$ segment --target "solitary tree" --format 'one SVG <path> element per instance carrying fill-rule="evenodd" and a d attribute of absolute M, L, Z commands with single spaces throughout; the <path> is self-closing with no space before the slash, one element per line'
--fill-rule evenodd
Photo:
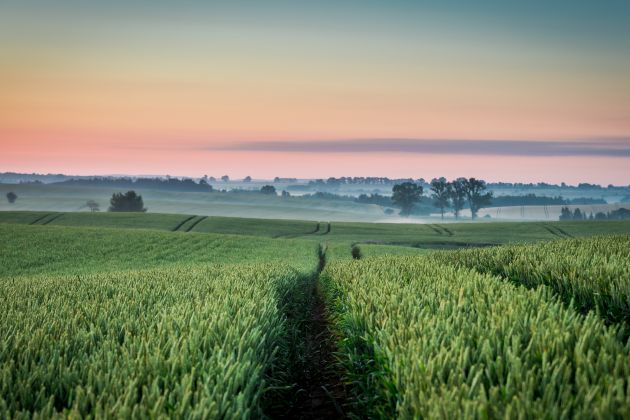
<path fill-rule="evenodd" d="M 281 194 L 284 197 L 289 197 L 291 196 L 290 192 L 283 190 Z"/>
<path fill-rule="evenodd" d="M 114 193 L 110 201 L 110 206 L 107 211 L 110 212 L 145 212 L 149 209 L 144 208 L 143 200 L 141 195 L 137 195 L 135 191 L 129 191 L 125 194 L 119 193 Z"/>
<path fill-rule="evenodd" d="M 229 181 L 229 176 L 225 175 L 221 177 L 221 180 L 225 182 Z"/>
<path fill-rule="evenodd" d="M 470 179 L 462 181 L 463 188 L 470 206 L 473 221 L 479 210 L 491 204 L 492 193 L 481 194 L 486 189 L 485 182 L 471 178 Z"/>
<path fill-rule="evenodd" d="M 252 180 L 251 176 L 248 176 L 242 181 L 247 182 L 251 182 Z"/>
<path fill-rule="evenodd" d="M 394 185 L 393 190 L 392 188 L 393 193 L 391 200 L 393 204 L 401 208 L 401 215 L 408 217 L 415 203 L 421 202 L 420 197 L 423 192 L 423 187 L 410 182 L 405 182 L 405 183 Z"/>
<path fill-rule="evenodd" d="M 90 199 L 89 201 L 88 199 L 86 204 L 88 208 L 89 208 L 91 212 L 98 212 L 100 211 L 100 207 L 99 203 L 95 202 L 95 201 Z"/>
<path fill-rule="evenodd" d="M 460 213 L 464 206 L 466 197 L 463 185 L 460 180 L 455 180 L 450 183 L 451 187 L 450 193 L 450 197 L 452 201 L 453 211 L 456 220 L 458 220 Z"/>
<path fill-rule="evenodd" d="M 277 193 L 275 187 L 270 185 L 266 185 L 261 188 L 261 192 L 262 194 L 273 195 L 277 195 Z"/>
<path fill-rule="evenodd" d="M 9 203 L 12 204 L 15 202 L 18 197 L 15 193 L 11 191 L 6 194 L 6 197 Z"/>
<path fill-rule="evenodd" d="M 445 182 L 445 180 L 440 180 L 432 183 L 430 189 L 435 193 L 431 196 L 435 200 L 432 205 L 440 210 L 442 219 L 443 220 L 445 208 L 450 208 L 449 200 L 452 194 L 452 187 L 450 183 Z"/>

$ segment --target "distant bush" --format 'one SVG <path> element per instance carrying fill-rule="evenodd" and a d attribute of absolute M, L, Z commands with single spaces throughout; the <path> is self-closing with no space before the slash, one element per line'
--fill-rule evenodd
<path fill-rule="evenodd" d="M 268 195 L 277 195 L 277 193 L 275 187 L 270 185 L 266 185 L 261 188 L 260 193 Z"/>
<path fill-rule="evenodd" d="M 17 196 L 14 192 L 8 192 L 6 195 L 6 197 L 9 203 L 12 204 L 13 204 L 18 197 Z"/>

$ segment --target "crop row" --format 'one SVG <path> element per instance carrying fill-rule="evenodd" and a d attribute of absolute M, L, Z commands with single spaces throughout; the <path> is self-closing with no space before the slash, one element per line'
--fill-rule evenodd
<path fill-rule="evenodd" d="M 73 416 L 103 418 L 260 418 L 269 403 L 268 389 L 281 388 L 291 381 L 290 372 L 292 347 L 290 322 L 285 311 L 296 297 L 305 291 L 317 270 L 317 259 L 314 255 L 311 270 L 298 270 L 284 263 L 222 267 L 212 265 L 68 277 L 20 278 L 0 281 L 0 412 L 11 417 L 48 418 Z"/>
<path fill-rule="evenodd" d="M 525 288 L 486 273 L 426 257 L 388 257 L 334 262 L 325 268 L 320 280 L 328 303 L 332 323 L 339 340 L 339 354 L 352 384 L 352 411 L 354 416 L 368 418 L 488 418 L 493 419 L 628 418 L 630 414 L 630 345 L 624 345 L 618 325 L 609 327 L 593 312 L 583 315 L 564 304 L 550 287 Z"/>
<path fill-rule="evenodd" d="M 630 323 L 630 235 L 614 235 L 560 240 L 536 244 L 522 244 L 489 248 L 475 248 L 451 252 L 439 252 L 432 254 L 432 259 L 442 263 L 471 268 L 482 273 L 487 273 L 500 276 L 509 281 L 529 287 L 548 286 L 567 303 L 572 301 L 574 306 L 584 314 L 594 309 L 609 323 Z"/>

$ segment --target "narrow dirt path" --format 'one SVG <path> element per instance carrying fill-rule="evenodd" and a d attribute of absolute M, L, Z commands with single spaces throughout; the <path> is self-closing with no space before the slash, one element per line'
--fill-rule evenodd
<path fill-rule="evenodd" d="M 345 401 L 346 390 L 336 369 L 337 363 L 334 353 L 337 351 L 334 338 L 330 331 L 326 316 L 326 306 L 316 287 L 312 291 L 315 300 L 315 304 L 311 319 L 312 326 L 306 338 L 306 357 L 309 363 L 305 375 L 305 383 L 303 387 L 305 391 L 305 397 L 300 409 L 299 416 L 294 417 L 309 420 L 322 419 L 331 420 L 344 418 L 343 408 Z"/>
<path fill-rule="evenodd" d="M 293 389 L 299 390 L 297 399 L 288 412 L 278 413 L 273 418 L 314 420 L 318 419 L 333 420 L 346 418 L 343 409 L 346 399 L 346 391 L 341 376 L 337 370 L 338 364 L 335 354 L 337 350 L 335 338 L 332 334 L 326 316 L 326 303 L 320 292 L 319 280 L 314 283 L 310 292 L 312 299 L 310 318 L 305 332 L 303 344 L 304 348 L 302 370 L 299 376 L 299 381 Z M 323 271 L 325 264 L 325 256 L 323 251 L 320 255 L 318 275 Z"/>

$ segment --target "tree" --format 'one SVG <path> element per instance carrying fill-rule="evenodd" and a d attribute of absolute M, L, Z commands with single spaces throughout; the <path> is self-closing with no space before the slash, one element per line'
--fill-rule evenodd
<path fill-rule="evenodd" d="M 141 195 L 137 195 L 135 191 L 129 191 L 126 193 L 114 193 L 110 201 L 110 206 L 107 211 L 110 212 L 145 212 L 149 209 L 144 208 L 143 200 Z"/>
<path fill-rule="evenodd" d="M 11 191 L 6 194 L 6 197 L 9 203 L 12 204 L 15 202 L 18 197 L 15 193 Z"/>
<path fill-rule="evenodd" d="M 266 185 L 261 188 L 261 192 L 262 194 L 273 195 L 277 195 L 277 193 L 275 187 L 270 185 Z"/>
<path fill-rule="evenodd" d="M 423 187 L 410 182 L 405 182 L 405 183 L 394 185 L 393 190 L 392 188 L 393 193 L 391 200 L 393 204 L 401 208 L 401 215 L 408 217 L 415 203 L 421 202 L 420 197 L 423 192 Z"/>
<path fill-rule="evenodd" d="M 229 180 L 229 176 L 225 175 L 221 177 L 221 180 L 225 182 L 228 182 Z"/>
<path fill-rule="evenodd" d="M 466 197 L 463 184 L 460 180 L 455 180 L 450 183 L 451 187 L 450 197 L 452 201 L 453 208 L 453 212 L 456 220 L 459 218 L 461 210 L 463 209 L 465 202 L 465 197 Z"/>
<path fill-rule="evenodd" d="M 452 187 L 450 183 L 445 182 L 445 180 L 440 180 L 432 183 L 430 189 L 435 193 L 430 197 L 436 201 L 432 205 L 440 210 L 443 221 L 445 207 L 446 208 L 450 208 L 449 200 L 452 194 Z"/>
<path fill-rule="evenodd" d="M 283 190 L 281 194 L 284 197 L 289 197 L 291 196 L 290 192 Z"/>
<path fill-rule="evenodd" d="M 244 178 L 243 182 L 251 182 L 252 180 L 251 176 L 246 176 L 248 177 Z"/>
<path fill-rule="evenodd" d="M 573 215 L 573 220 L 578 221 L 585 220 L 585 214 L 582 214 L 582 213 L 579 208 L 576 208 Z"/>
<path fill-rule="evenodd" d="M 474 178 L 469 178 L 471 179 L 461 181 L 465 194 L 470 206 L 473 221 L 480 209 L 491 205 L 492 192 L 484 194 L 480 193 L 487 188 L 483 180 L 477 180 Z"/>
<path fill-rule="evenodd" d="M 100 207 L 99 203 L 95 202 L 95 201 L 90 199 L 89 201 L 88 199 L 86 204 L 88 208 L 89 208 L 91 212 L 98 212 L 100 211 Z"/>
<path fill-rule="evenodd" d="M 569 208 L 570 207 L 562 207 L 561 209 L 561 213 L 559 217 L 559 220 L 562 221 L 568 221 L 573 220 L 573 216 Z"/>

